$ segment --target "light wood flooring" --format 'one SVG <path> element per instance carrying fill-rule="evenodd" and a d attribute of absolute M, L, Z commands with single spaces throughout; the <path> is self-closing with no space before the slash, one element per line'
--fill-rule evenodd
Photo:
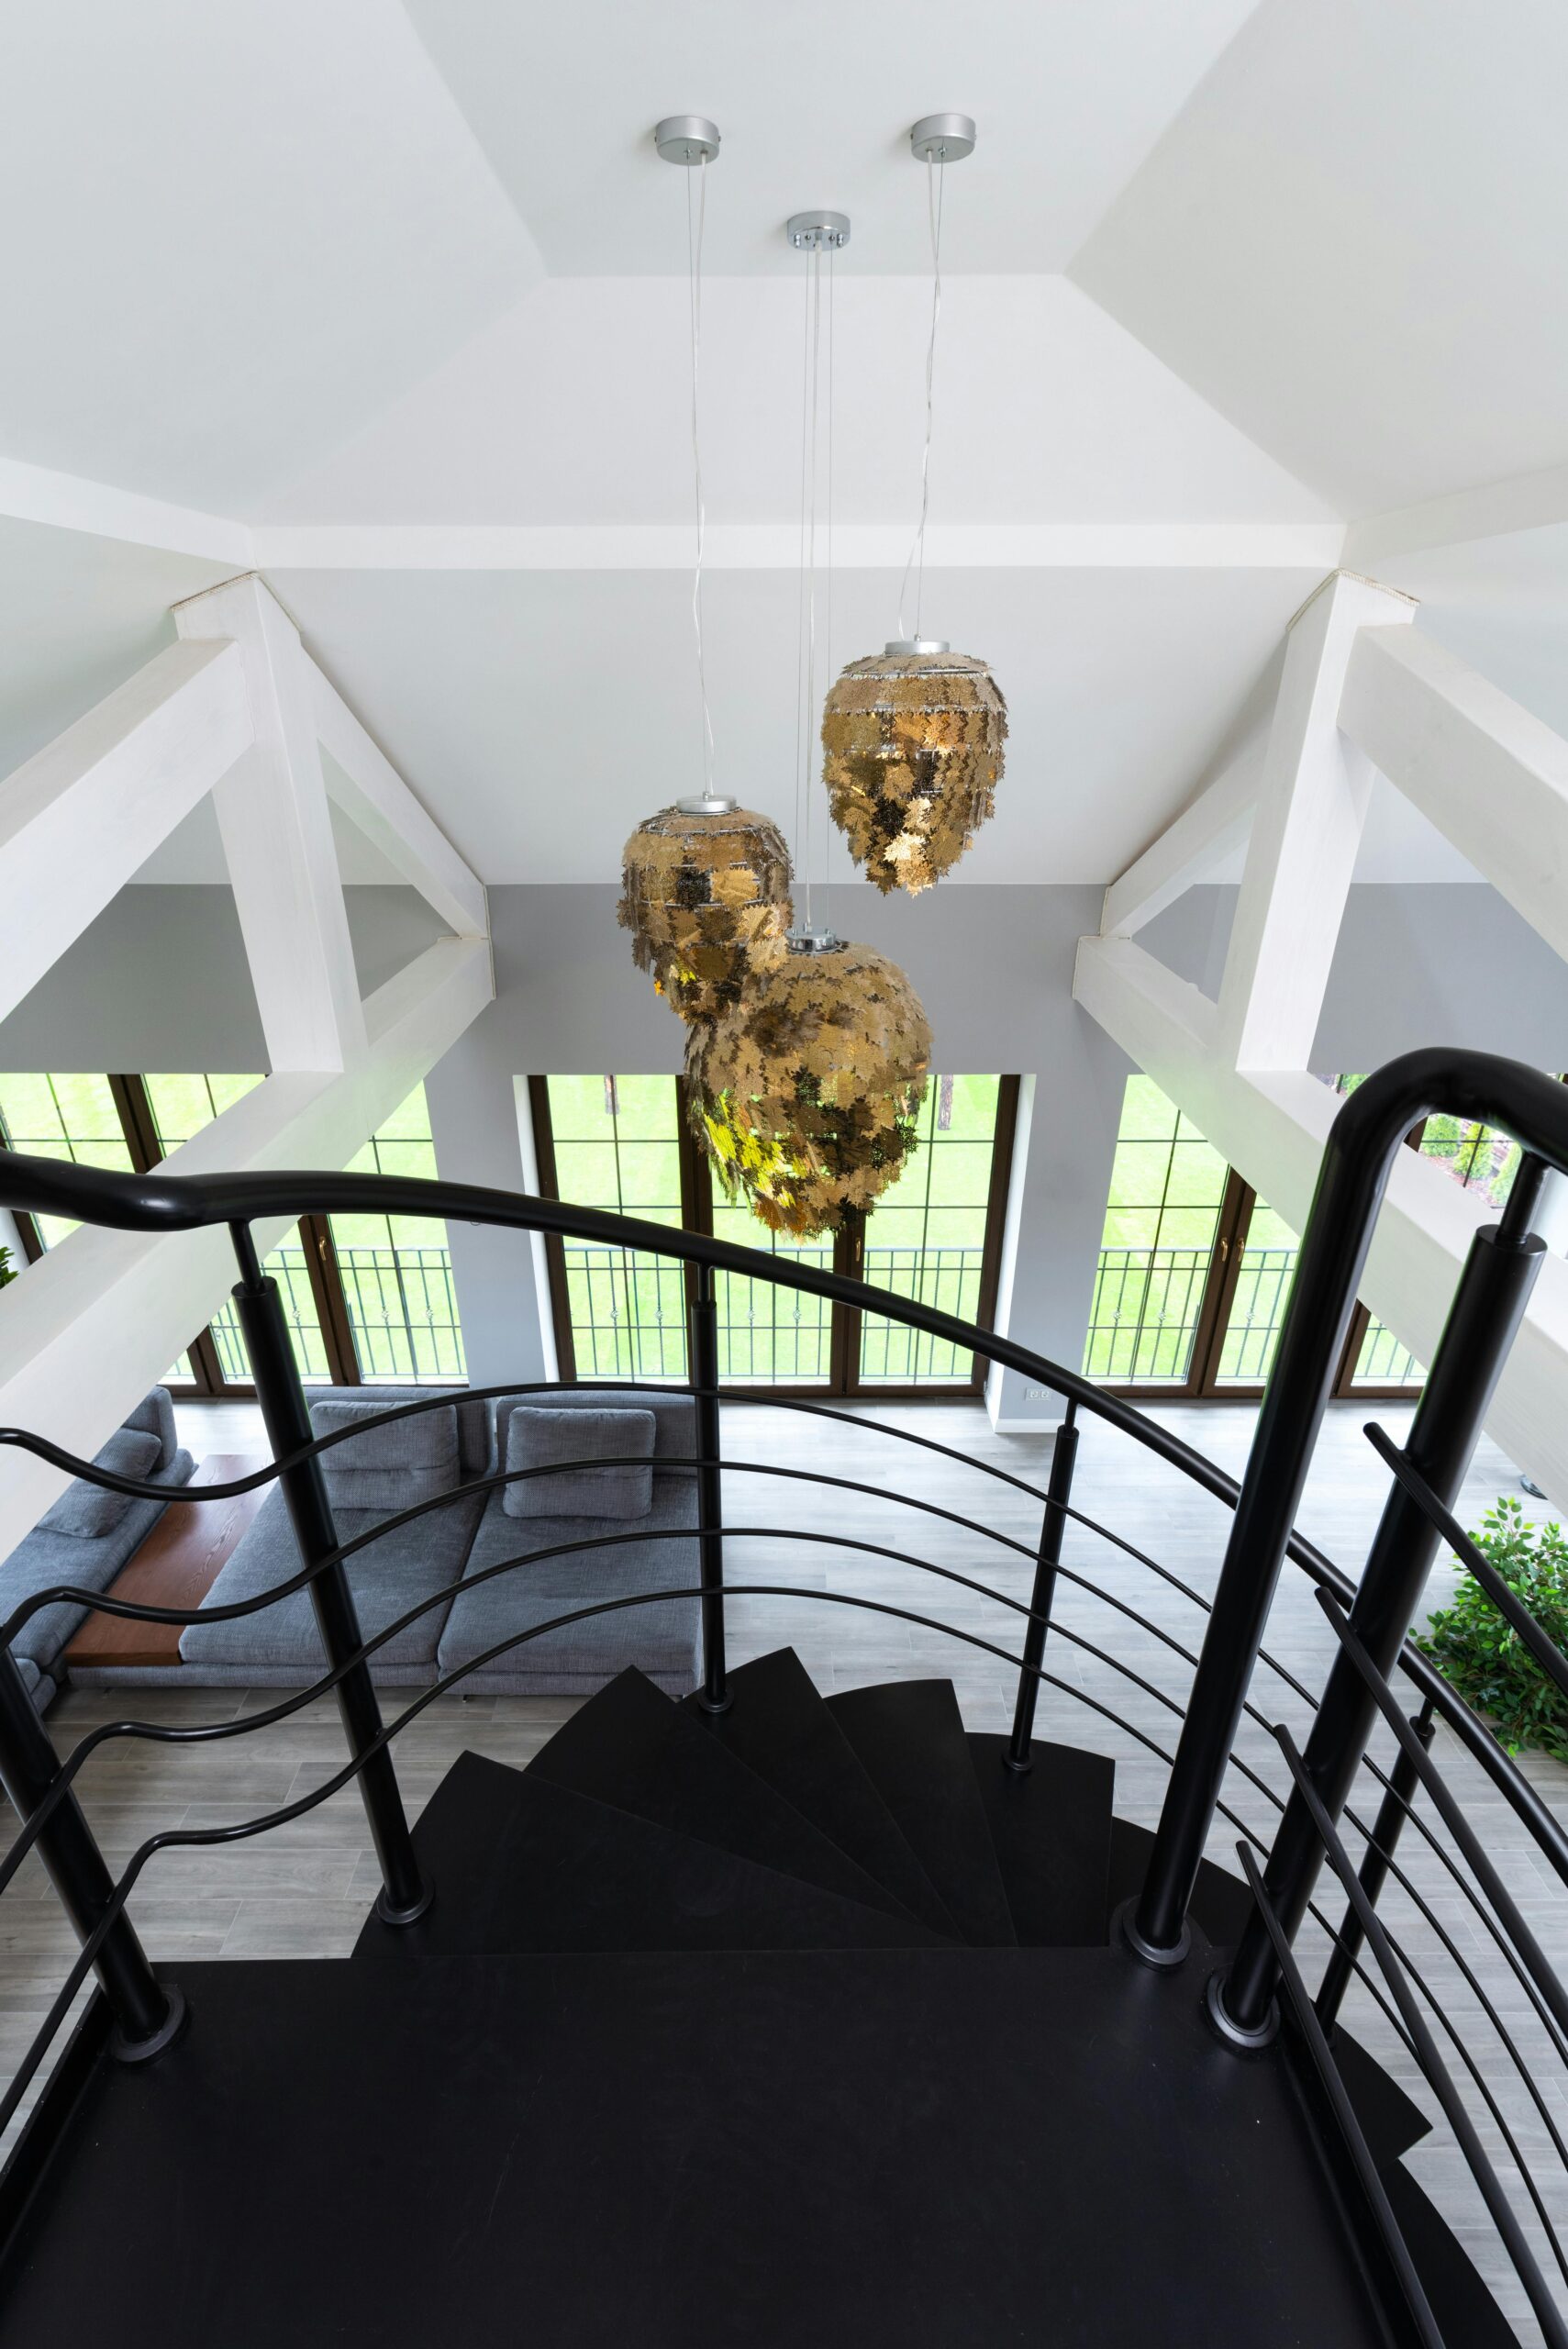
<path fill-rule="evenodd" d="M 979 1405 L 884 1406 L 890 1424 L 955 1447 L 981 1466 L 961 1464 L 852 1422 L 739 1404 L 726 1407 L 726 1457 L 885 1486 L 886 1502 L 734 1468 L 725 1476 L 731 1660 L 792 1642 L 825 1692 L 892 1677 L 950 1675 L 971 1728 L 1003 1729 L 1011 1719 L 1017 1674 L 983 1646 L 835 1600 L 846 1592 L 926 1615 L 1014 1654 L 1021 1620 L 995 1601 L 852 1545 L 859 1541 L 906 1552 L 1022 1600 L 1031 1579 L 1029 1558 L 911 1505 L 926 1500 L 1033 1549 L 1040 1503 L 981 1473 L 989 1464 L 1044 1487 L 1050 1439 L 995 1434 Z M 1115 1755 L 1118 1811 L 1152 1824 L 1166 1771 L 1134 1732 L 1170 1749 L 1179 1722 L 1161 1696 L 1184 1699 L 1191 1667 L 1165 1641 L 1195 1647 L 1204 1621 L 1198 1607 L 1086 1526 L 1072 1527 L 1063 1563 L 1091 1586 L 1063 1586 L 1047 1663 L 1063 1687 L 1041 1692 L 1039 1733 Z M 348 1951 L 377 1886 L 361 1810 L 350 1791 L 267 1836 L 223 1849 L 173 1852 L 152 1862 L 133 1906 L 139 1931 L 155 1958 L 335 1955 Z M 83 1779 L 83 1800 L 111 1863 L 122 1865 L 150 1831 L 228 1822 L 298 1799 L 342 1764 L 336 1710 L 318 1705 L 275 1728 L 209 1748 L 171 1749 L 125 1740 L 95 1755 Z M 1201 1592 L 1211 1592 L 1229 1514 L 1132 1442 L 1091 1420 L 1084 1431 L 1074 1503 Z M 1458 1965 L 1404 1895 L 1392 1887 L 1384 1911 L 1429 1983 L 1444 2018 L 1438 2033 L 1507 2177 L 1507 2146 L 1444 2030 L 1466 2041 L 1561 2229 L 1568 2221 L 1568 2182 L 1541 2116 L 1482 2015 Z M 572 1708 L 569 1701 L 452 1696 L 436 1700 L 397 1742 L 398 1775 L 415 1813 L 462 1749 L 524 1762 Z M 1391 1404 L 1332 1408 L 1302 1510 L 1303 1528 L 1350 1573 L 1357 1572 L 1387 1486 L 1360 1430 L 1370 1415 L 1402 1433 L 1409 1407 Z M 1434 1854 L 1410 1831 L 1399 1854 L 1420 1895 L 1506 2021 L 1556 2126 L 1568 2138 L 1564 2073 L 1482 1923 Z M 30 1863 L 0 1906 L 0 2063 L 12 2063 L 41 2019 L 72 1945 L 41 1872 Z M 1440 1731 L 1436 1750 L 1549 1954 L 1568 1974 L 1568 1895 L 1487 1785 Z M 97 1723 L 131 1715 L 182 1723 L 233 1718 L 275 1703 L 277 1692 L 66 1692 L 49 1718 L 62 1748 Z M 1473 2187 L 1445 2139 L 1410 2159 L 1515 2315 L 1520 2304 Z M 1320 1687 L 1333 1642 L 1304 1577 L 1287 1567 L 1270 1620 L 1269 1651 L 1312 1690 Z M 1161 1405 L 1153 1415 L 1233 1473 L 1242 1468 L 1256 1413 L 1250 1404 Z M 195 1453 L 264 1448 L 252 1406 L 194 1405 L 180 1407 L 181 1436 Z M 1345 2011 L 1352 2026 L 1430 2110 L 1432 2101 L 1385 2020 L 1359 1988 Z M 1467 1524 L 1518 1477 L 1496 1447 L 1484 1443 L 1460 1506 Z M 1266 1670 L 1253 1690 L 1261 1709 L 1304 1733 L 1307 1709 Z M 1283 1762 L 1264 1730 L 1248 1725 L 1240 1750 L 1272 1787 L 1283 1785 Z M 1275 1813 L 1233 1770 L 1227 1794 L 1262 1842 Z M 1568 1821 L 1568 1769 L 1532 1759 L 1529 1775 Z M 1220 1827 L 1210 1854 L 1234 1869 L 1235 1829 Z M 790 1582 L 798 1597 L 747 1597 L 747 1584 Z M 1148 1685 L 1141 1687 L 1073 1641 L 1102 1648 Z M 1377 1794 L 1366 1782 L 1356 1805 L 1369 1820 Z M 1148 1629 L 1117 1613 L 1118 1600 L 1148 1619 Z"/>

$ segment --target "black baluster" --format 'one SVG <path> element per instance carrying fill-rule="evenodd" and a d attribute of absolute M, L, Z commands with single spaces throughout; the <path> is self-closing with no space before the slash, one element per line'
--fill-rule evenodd
<path fill-rule="evenodd" d="M 697 1481 L 704 1676 L 698 1701 L 703 1710 L 715 1715 L 726 1712 L 733 1700 L 727 1684 L 718 1380 L 717 1315 L 713 1269 L 706 1264 L 695 1267 L 695 1293 L 689 1309 L 690 1381 L 695 1399 L 699 1465 Z"/>
<path fill-rule="evenodd" d="M 350 1754 L 365 1757 L 358 1781 L 383 1878 L 376 1913 L 388 1924 L 410 1924 L 428 1910 L 432 1895 L 419 1873 L 390 1751 L 370 1751 L 383 1731 L 382 1715 L 366 1661 L 349 1662 L 362 1645 L 362 1635 L 343 1564 L 338 1560 L 317 1570 L 308 1586 L 326 1657 L 332 1671 L 349 1664 L 335 1690 Z M 276 1283 L 262 1274 L 248 1226 L 233 1225 L 231 1231 L 242 1277 L 233 1292 L 254 1375 L 257 1395 L 274 1456 L 283 1458 L 313 1442 L 308 1409 Z M 312 1566 L 339 1548 L 339 1538 L 318 1459 L 313 1457 L 281 1471 L 280 1479 L 303 1564 Z"/>
<path fill-rule="evenodd" d="M 1079 1437 L 1075 1402 L 1070 1398 L 1054 1441 L 1048 1489 L 1030 1602 L 1031 1615 L 1026 1628 L 1011 1741 L 1006 1759 L 1007 1767 L 1021 1775 L 1032 1768 L 1031 1741 L 1039 1688 L 1038 1674 L 1042 1661 L 1055 1591 Z"/>

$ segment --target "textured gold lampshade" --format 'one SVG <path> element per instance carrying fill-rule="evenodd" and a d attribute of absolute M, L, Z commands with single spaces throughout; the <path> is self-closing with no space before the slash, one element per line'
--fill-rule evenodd
<path fill-rule="evenodd" d="M 884 654 L 851 662 L 828 694 L 822 730 L 826 781 L 833 817 L 869 880 L 885 894 L 897 887 L 917 895 L 951 869 L 994 809 L 994 791 L 1003 769 L 1006 723 L 1006 701 L 985 662 L 951 653 L 944 645 L 890 645 Z"/>
<path fill-rule="evenodd" d="M 913 1152 L 931 1050 L 931 1035 L 922 1007 L 904 972 L 868 948 L 835 941 L 809 951 L 795 951 L 757 974 L 743 996 L 711 1025 L 693 1029 L 685 1068 L 694 1128 L 728 1196 L 743 1199 L 769 1228 L 805 1236 L 836 1229 L 849 1209 L 866 1208 L 893 1181 Z"/>
<path fill-rule="evenodd" d="M 783 835 L 770 820 L 730 801 L 712 799 L 667 807 L 642 823 L 626 843 L 618 920 L 631 934 L 634 959 L 687 1021 L 708 1021 L 739 1001 L 749 974 L 782 954 L 792 915 L 790 858 Z"/>

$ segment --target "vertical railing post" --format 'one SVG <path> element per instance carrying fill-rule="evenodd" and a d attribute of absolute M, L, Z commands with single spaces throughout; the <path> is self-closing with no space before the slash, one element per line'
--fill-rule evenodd
<path fill-rule="evenodd" d="M 1032 1768 L 1031 1742 L 1040 1684 L 1038 1675 L 1042 1661 L 1053 1603 L 1079 1437 L 1075 1401 L 1069 1399 L 1053 1443 L 1048 1489 L 1030 1600 L 1030 1617 L 1026 1627 L 1011 1740 L 1005 1759 L 1008 1769 L 1023 1775 Z"/>
<path fill-rule="evenodd" d="M 716 1715 L 726 1712 L 733 1700 L 727 1681 L 718 1377 L 717 1314 L 713 1268 L 702 1264 L 695 1268 L 695 1290 L 689 1308 L 690 1382 L 695 1400 L 699 1466 L 697 1479 L 703 1653 L 703 1684 L 697 1701 L 704 1711 Z"/>
<path fill-rule="evenodd" d="M 1540 1161 L 1526 1153 L 1519 1164 L 1501 1222 L 1475 1232 L 1412 1423 L 1406 1453 L 1447 1508 L 1455 1503 L 1491 1398 L 1545 1255 L 1544 1243 L 1528 1228 L 1547 1171 Z M 1438 1534 L 1420 1502 L 1397 1485 L 1388 1496 L 1350 1613 L 1350 1625 L 1381 1675 L 1392 1675 L 1438 1547 Z M 1332 1662 L 1303 1757 L 1318 1799 L 1336 1823 L 1350 1793 L 1373 1723 L 1375 1698 L 1348 1653 L 1341 1649 Z M 1248 2044 L 1268 2031 L 1278 1970 L 1273 1942 L 1260 1913 L 1253 1911 L 1228 1972 L 1209 1987 L 1209 2012 L 1221 2031 Z M 1263 1874 L 1268 1899 L 1288 1941 L 1295 1942 L 1324 1859 L 1321 1838 L 1301 1790 L 1296 1788 L 1279 1822 Z"/>
<path fill-rule="evenodd" d="M 185 2001 L 176 1987 L 159 1983 L 128 1915 L 122 1911 L 106 1934 L 95 1960 L 95 1970 L 116 2022 L 111 2045 L 120 2059 L 135 2063 L 154 2055 L 172 2043 L 185 2019 Z M 113 1878 L 73 1791 L 60 1799 L 36 1838 L 38 1853 L 80 1941 L 84 1943 L 100 1925 L 113 1895 Z M 23 1822 L 56 1785 L 61 1770 L 59 1757 L 9 1648 L 0 1645 L 0 1780 Z"/>
<path fill-rule="evenodd" d="M 358 1782 L 384 1883 L 375 1909 L 384 1923 L 410 1924 L 428 1910 L 432 1895 L 420 1876 L 391 1754 L 384 1745 L 371 1753 L 384 1727 L 367 1662 L 351 1662 L 363 1641 L 343 1564 L 320 1564 L 308 1587 L 328 1668 L 349 1667 L 336 1684 L 336 1695 L 350 1753 L 362 1763 Z M 262 1274 L 248 1226 L 236 1224 L 230 1229 L 242 1276 L 233 1292 L 273 1456 L 284 1458 L 313 1442 L 309 1415 L 276 1282 Z M 303 1564 L 316 1567 L 339 1545 L 319 1461 L 313 1457 L 283 1470 L 279 1476 Z"/>
<path fill-rule="evenodd" d="M 1375 1907 L 1389 1872 L 1395 1852 L 1418 1784 L 1417 1765 L 1402 1746 L 1396 1750 L 1387 1788 L 1378 1809 L 1358 1879 L 1370 1905 Z M 1366 1935 L 1356 1905 L 1350 1903 L 1329 1956 L 1315 2006 L 1318 2021 L 1325 2033 L 1331 2033 Z M 1434 1711 L 1429 1698 L 1410 1724 L 1424 1748 L 1430 1747 L 1434 1729 Z"/>

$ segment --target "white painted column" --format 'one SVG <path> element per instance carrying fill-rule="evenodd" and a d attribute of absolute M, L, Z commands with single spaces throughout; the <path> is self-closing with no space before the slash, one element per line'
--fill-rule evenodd
<path fill-rule="evenodd" d="M 316 673 L 305 653 L 295 627 L 255 574 L 226 583 L 178 607 L 175 617 L 182 638 L 228 637 L 239 645 L 256 740 L 215 789 L 214 797 L 272 1067 L 293 1072 L 339 1072 L 365 1049 L 365 1030 L 323 776 L 317 733 Z"/>
<path fill-rule="evenodd" d="M 546 1352 L 549 1305 L 542 1242 L 527 1233 L 451 1221 L 447 1230 L 469 1383 L 475 1386 L 538 1381 L 554 1376 L 553 1342 Z M 445 1181 L 471 1183 L 518 1193 L 534 1186 L 533 1170 L 525 1164 L 515 1077 L 506 1028 L 491 1011 L 473 1023 L 426 1077 L 426 1092 L 439 1174 Z"/>
<path fill-rule="evenodd" d="M 1339 714 L 1345 676 L 1358 629 L 1410 620 L 1415 607 L 1409 597 L 1341 573 L 1329 579 L 1293 622 L 1268 741 L 1221 992 L 1217 1046 L 1231 1068 L 1303 1069 L 1307 1066 L 1362 835 L 1373 773 L 1370 761 L 1340 731 Z"/>

